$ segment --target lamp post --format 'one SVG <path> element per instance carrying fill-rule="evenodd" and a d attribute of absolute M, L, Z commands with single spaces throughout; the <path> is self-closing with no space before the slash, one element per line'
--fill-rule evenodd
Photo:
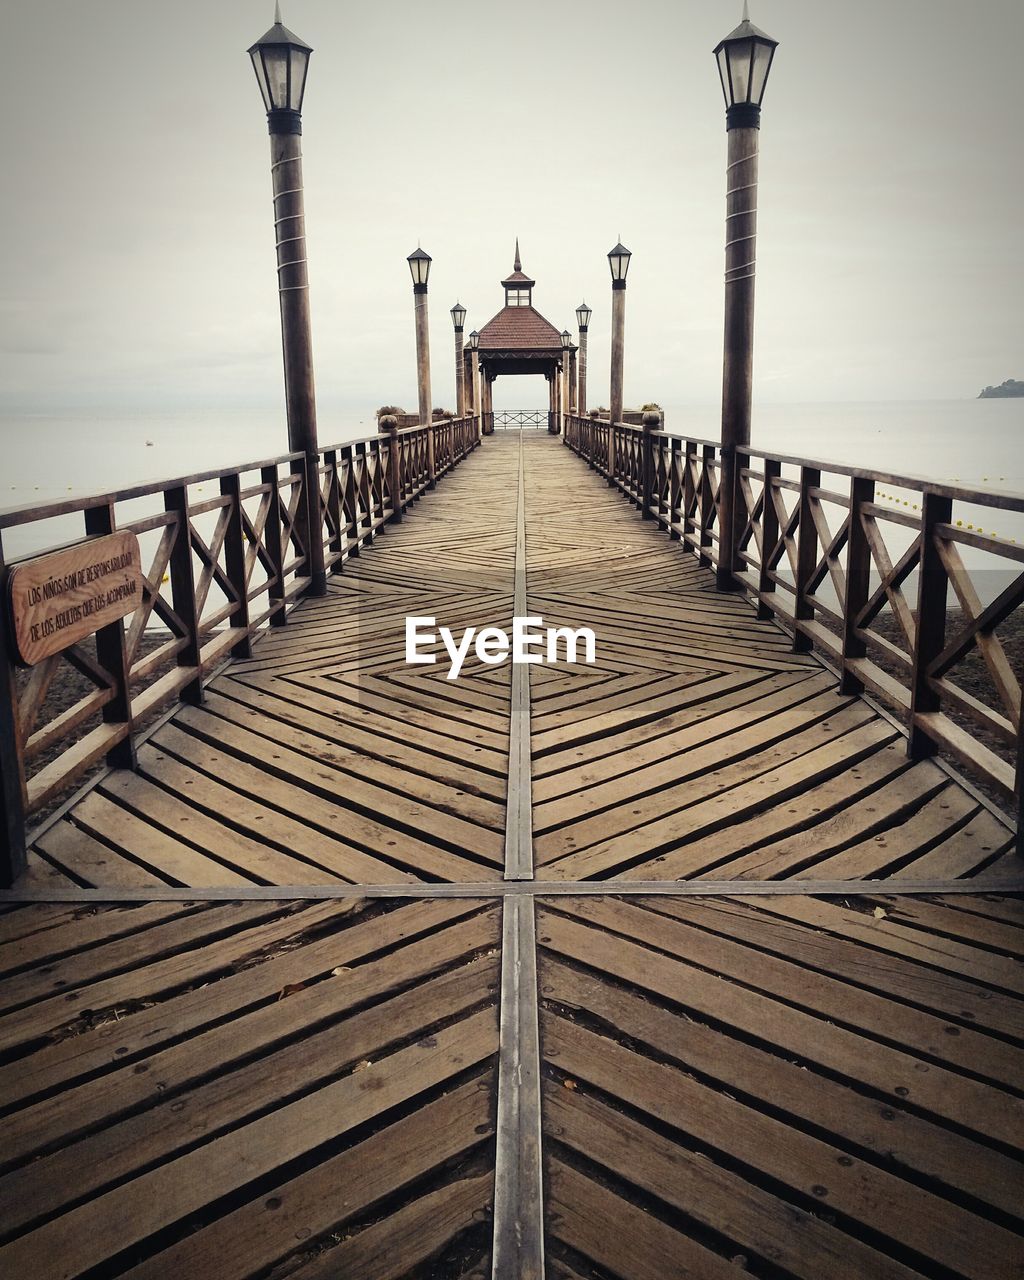
<path fill-rule="evenodd" d="M 301 147 L 301 110 L 311 47 L 283 26 L 278 5 L 273 26 L 248 50 L 266 108 L 270 136 L 277 263 L 289 444 L 290 451 L 304 453 L 304 486 L 296 518 L 307 539 L 310 595 L 326 594 L 326 578 L 320 515 L 320 481 L 304 216 Z"/>
<path fill-rule="evenodd" d="M 608 484 L 614 484 L 615 468 L 615 423 L 621 420 L 623 409 L 623 369 L 625 301 L 626 278 L 632 253 L 619 242 L 608 254 L 612 283 L 612 331 L 610 397 L 610 416 L 608 442 Z"/>
<path fill-rule="evenodd" d="M 742 23 L 714 48 L 725 100 L 728 144 L 726 232 L 725 305 L 722 414 L 722 463 L 719 535 L 718 586 L 727 589 L 739 564 L 736 554 L 743 523 L 738 502 L 736 452 L 750 444 L 759 124 L 762 100 L 777 43 L 750 22 L 745 3 Z"/>
<path fill-rule="evenodd" d="M 457 411 L 457 415 L 460 419 L 465 415 L 466 405 L 463 348 L 463 336 L 464 326 L 467 310 L 457 301 L 450 311 L 454 327 Z"/>
<path fill-rule="evenodd" d="M 479 333 L 475 330 L 469 335 L 467 344 L 471 353 L 471 392 L 474 414 L 476 421 L 477 439 L 482 437 L 482 426 L 479 363 Z"/>
<path fill-rule="evenodd" d="M 427 299 L 428 278 L 432 259 L 420 247 L 407 257 L 413 283 L 417 363 L 418 407 L 420 422 L 427 427 L 428 459 L 428 487 L 433 487 L 435 483 L 435 450 L 432 426 L 432 414 L 430 380 Z"/>
<path fill-rule="evenodd" d="M 587 408 L 586 401 L 586 371 L 588 327 L 593 312 L 587 305 L 584 300 L 576 310 L 579 333 L 578 378 L 577 406 L 579 415 L 584 417 Z"/>
<path fill-rule="evenodd" d="M 561 411 L 559 427 L 561 434 L 565 434 L 565 417 L 570 411 L 569 382 L 569 370 L 572 347 L 572 336 L 568 330 L 563 330 L 561 334 L 562 360 L 561 391 Z"/>

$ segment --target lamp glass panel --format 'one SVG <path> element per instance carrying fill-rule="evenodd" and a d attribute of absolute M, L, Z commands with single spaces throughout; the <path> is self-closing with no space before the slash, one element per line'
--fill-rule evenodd
<path fill-rule="evenodd" d="M 751 81 L 750 70 L 754 41 L 750 39 L 742 39 L 731 43 L 729 47 L 729 59 L 734 103 L 742 103 L 750 101 L 750 87 Z"/>
<path fill-rule="evenodd" d="M 269 109 L 283 109 L 288 107 L 288 45 L 267 45 L 261 51 L 268 84 L 270 103 Z"/>
<path fill-rule="evenodd" d="M 250 55 L 265 107 L 268 112 L 271 108 L 270 92 L 260 50 L 255 48 Z"/>
<path fill-rule="evenodd" d="M 625 280 L 631 255 L 621 254 L 612 254 L 609 259 L 613 280 Z"/>
<path fill-rule="evenodd" d="M 592 309 L 584 307 L 579 307 L 576 312 L 578 327 L 583 328 L 588 326 L 592 313 Z"/>
<path fill-rule="evenodd" d="M 297 111 L 301 111 L 309 59 L 308 51 L 292 49 L 290 54 L 291 70 L 290 99 L 288 104 L 291 109 Z"/>
<path fill-rule="evenodd" d="M 733 101 L 728 66 L 728 52 L 726 46 L 718 51 L 717 58 L 718 66 L 725 100 L 727 107 L 732 105 Z"/>
<path fill-rule="evenodd" d="M 750 88 L 750 101 L 760 105 L 764 93 L 768 72 L 772 58 L 773 51 L 772 47 L 757 40 L 754 47 L 754 57 Z"/>

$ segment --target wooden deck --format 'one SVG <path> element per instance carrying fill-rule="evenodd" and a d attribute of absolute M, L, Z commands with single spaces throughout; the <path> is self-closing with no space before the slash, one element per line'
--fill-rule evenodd
<path fill-rule="evenodd" d="M 348 900 L 323 903 L 165 903 L 112 907 L 22 906 L 0 920 L 0 1053 L 5 1142 L 0 1168 L 0 1274 L 13 1277 L 298 1277 L 310 1280 L 489 1276 L 495 1197 L 501 910 L 493 900 Z M 1013 1278 L 1024 1263 L 1021 1073 L 1023 912 L 1005 898 L 632 898 L 537 898 L 541 1051 L 537 1080 L 543 1131 L 547 1275 L 590 1280 L 730 1276 Z M 493 1271 L 504 1280 L 541 1272 L 513 1265 Z"/>
<path fill-rule="evenodd" d="M 140 749 L 140 773 L 112 773 L 37 838 L 28 883 L 115 887 L 280 885 L 494 880 L 504 870 L 509 742 L 528 734 L 532 799 L 533 852 L 538 875 L 552 879 L 721 879 L 1004 878 L 1016 868 L 1010 827 L 935 762 L 908 762 L 897 726 L 863 700 L 839 695 L 834 678 L 770 622 L 757 620 L 744 600 L 716 592 L 712 578 L 550 436 L 497 435 L 331 582 L 328 597 L 308 603 L 209 686 L 204 707 L 183 709 Z M 425 614 L 452 628 L 511 624 L 517 567 L 517 483 L 523 455 L 525 608 L 549 625 L 590 626 L 598 636 L 596 666 L 531 667 L 529 719 L 511 716 L 510 666 L 469 662 L 458 680 L 445 680 L 445 665 L 409 667 L 404 662 L 404 618 Z"/>
<path fill-rule="evenodd" d="M 731 595 L 555 439 L 496 435 L 332 580 L 326 600 L 309 601 L 210 684 L 204 706 L 179 709 L 139 750 L 139 774 L 109 772 L 37 833 L 28 875 L 0 907 L 0 1277 L 249 1280 L 715 1280 L 719 1277 L 1010 1280 L 1024 1271 L 1024 909 L 1009 825 L 937 762 L 909 763 L 896 726 L 865 701 L 838 695 L 834 677 Z M 594 627 L 599 661 L 594 667 L 469 666 L 461 679 L 403 663 L 405 615 L 433 615 L 446 626 L 505 625 L 522 609 L 550 624 Z"/>

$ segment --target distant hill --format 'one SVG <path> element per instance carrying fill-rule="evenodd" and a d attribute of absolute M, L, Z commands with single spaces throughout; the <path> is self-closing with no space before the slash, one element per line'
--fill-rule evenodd
<path fill-rule="evenodd" d="M 993 398 L 1024 397 L 1024 381 L 1008 379 L 998 386 L 988 386 L 980 393 L 978 398 Z"/>

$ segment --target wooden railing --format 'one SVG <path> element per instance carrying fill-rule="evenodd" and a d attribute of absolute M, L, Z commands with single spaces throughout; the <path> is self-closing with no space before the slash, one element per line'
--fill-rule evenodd
<path fill-rule="evenodd" d="M 264 627 L 284 625 L 290 607 L 309 586 L 310 539 L 321 538 L 327 567 L 336 570 L 413 501 L 479 444 L 474 419 L 465 418 L 393 432 L 320 450 L 318 469 L 320 493 L 311 518 L 307 508 L 305 456 L 297 453 L 114 491 L 0 512 L 0 586 L 5 586 L 9 568 L 38 555 L 4 558 L 4 542 L 59 538 L 58 547 L 118 530 L 137 533 L 143 556 L 142 600 L 133 613 L 22 672 L 14 664 L 6 618 L 0 619 L 0 751 L 2 758 L 0 880 L 9 884 L 23 863 L 24 818 L 48 803 L 98 761 L 132 768 L 137 734 L 159 710 L 178 700 L 200 703 L 204 681 L 227 656 L 248 657 L 253 636 Z M 46 716 L 47 695 L 69 667 L 88 689 L 77 701 Z M 434 475 L 430 471 L 429 434 L 433 434 Z"/>
<path fill-rule="evenodd" d="M 548 428 L 550 415 L 548 411 L 534 410 L 499 410 L 493 414 L 493 426 L 498 429 L 529 429 Z"/>
<path fill-rule="evenodd" d="M 843 692 L 874 694 L 894 710 L 905 727 L 912 759 L 946 752 L 1007 799 L 1016 797 L 1019 849 L 1024 831 L 1020 810 L 1024 760 L 1020 681 L 997 631 L 1024 603 L 1024 546 L 991 532 L 1001 515 L 1024 512 L 1024 497 L 756 450 L 730 451 L 716 443 L 623 424 L 568 417 L 564 441 L 705 565 L 715 569 L 721 586 L 745 592 L 763 618 L 774 618 L 791 634 L 796 651 L 814 649 L 837 672 Z M 966 660 L 978 668 L 965 688 Z M 986 696 L 978 695 L 979 670 Z"/>

